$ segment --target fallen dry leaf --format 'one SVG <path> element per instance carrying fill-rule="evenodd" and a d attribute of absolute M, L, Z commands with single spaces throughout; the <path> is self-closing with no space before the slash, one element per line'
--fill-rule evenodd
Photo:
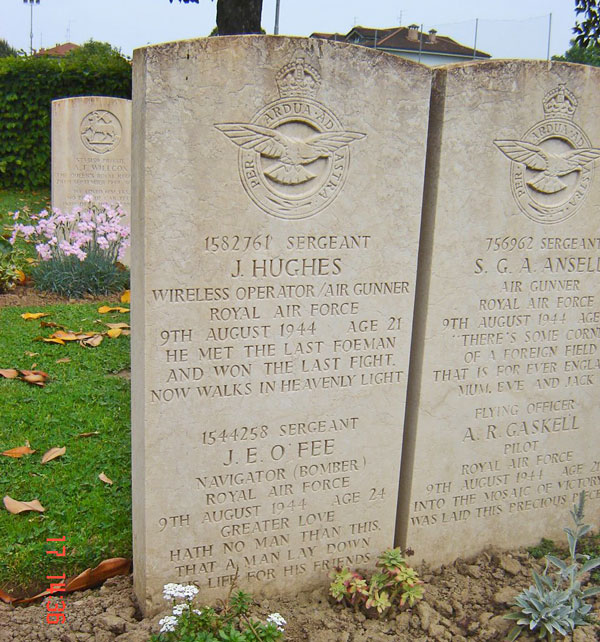
<path fill-rule="evenodd" d="M 125 290 L 122 294 L 120 298 L 120 302 L 123 303 L 130 303 L 130 290 Z"/>
<path fill-rule="evenodd" d="M 10 457 L 16 458 L 20 458 L 26 455 L 31 454 L 37 452 L 30 448 L 28 444 L 27 445 L 18 447 L 3 452 L 0 454 Z"/>
<path fill-rule="evenodd" d="M 49 375 L 43 371 L 35 370 L 21 370 L 21 380 L 25 381 L 31 384 L 41 386 L 39 387 L 44 387 Z"/>
<path fill-rule="evenodd" d="M 129 308 L 118 307 L 102 306 L 97 310 L 101 314 L 105 314 L 110 312 L 115 311 L 122 313 L 127 313 L 130 311 Z"/>
<path fill-rule="evenodd" d="M 35 356 L 39 356 L 40 353 L 33 352 L 29 351 L 26 351 L 24 352 L 25 356 L 33 357 Z"/>
<path fill-rule="evenodd" d="M 80 345 L 84 347 L 88 346 L 91 347 L 97 347 L 101 343 L 104 338 L 102 334 L 91 335 L 90 337 L 80 341 Z"/>
<path fill-rule="evenodd" d="M 47 313 L 30 313 L 29 312 L 19 315 L 25 320 L 33 320 L 48 316 L 51 316 Z"/>
<path fill-rule="evenodd" d="M 6 593 L 0 589 L 0 600 L 6 603 L 10 603 L 16 600 L 17 599 L 13 597 Z"/>
<path fill-rule="evenodd" d="M 92 569 L 88 568 L 77 576 L 67 579 L 65 583 L 64 592 L 71 592 L 95 587 L 107 579 L 120 575 L 126 575 L 130 572 L 131 564 L 131 560 L 124 558 L 112 558 L 102 561 L 99 565 Z M 51 589 L 46 590 L 32 597 L 17 599 L 9 595 L 0 593 L 0 598 L 9 603 L 20 604 L 27 604 L 33 602 L 53 593 Z"/>
<path fill-rule="evenodd" d="M 49 322 L 41 321 L 40 324 L 41 327 L 56 328 L 63 329 L 64 331 L 65 327 L 65 326 L 53 322 Z"/>
<path fill-rule="evenodd" d="M 110 328 L 107 332 L 106 334 L 111 338 L 116 338 L 120 336 L 123 332 L 124 331 L 120 328 Z"/>
<path fill-rule="evenodd" d="M 46 381 L 49 377 L 47 373 L 37 370 L 24 370 L 7 369 L 3 370 L 0 370 L 0 376 L 10 379 L 19 379 L 26 382 L 43 387 Z"/>
<path fill-rule="evenodd" d="M 80 339 L 79 333 L 71 332 L 62 330 L 58 330 L 52 334 L 49 338 L 59 339 L 63 341 L 76 341 Z"/>
<path fill-rule="evenodd" d="M 131 560 L 124 558 L 113 558 L 103 561 L 93 569 L 87 569 L 77 576 L 67 581 L 66 587 L 66 591 L 72 591 L 90 588 L 111 577 L 128 574 L 131 566 Z"/>
<path fill-rule="evenodd" d="M 34 341 L 42 341 L 48 343 L 54 343 L 62 345 L 65 345 L 65 341 L 64 341 L 60 339 L 48 337 L 40 337 L 35 337 Z"/>
<path fill-rule="evenodd" d="M 59 359 L 54 363 L 68 363 L 72 360 L 68 357 L 64 357 L 64 358 Z"/>
<path fill-rule="evenodd" d="M 21 284 L 25 283 L 25 282 L 27 279 L 27 277 L 23 271 L 19 269 L 16 269 L 15 271 L 17 275 L 18 281 Z"/>
<path fill-rule="evenodd" d="M 66 447 L 53 447 L 45 453 L 42 458 L 41 463 L 44 464 L 65 454 L 66 452 Z"/>
<path fill-rule="evenodd" d="M 76 437 L 86 437 L 95 436 L 100 434 L 99 431 L 95 431 L 91 432 L 87 432 L 76 435 Z"/>
<path fill-rule="evenodd" d="M 98 478 L 105 483 L 109 485 L 113 485 L 113 481 L 104 474 L 104 472 L 103 472 L 99 474 Z"/>
<path fill-rule="evenodd" d="M 105 323 L 104 325 L 112 329 L 128 329 L 130 328 L 129 324 L 122 322 L 120 323 Z"/>
<path fill-rule="evenodd" d="M 47 596 L 55 593 L 56 592 L 50 589 L 46 589 L 46 590 L 38 594 L 28 598 L 16 598 L 9 595 L 7 597 L 11 600 L 7 603 L 18 604 L 28 604 Z"/>
<path fill-rule="evenodd" d="M 31 511 L 44 512 L 45 508 L 40 503 L 37 499 L 26 502 L 16 500 L 7 495 L 3 499 L 4 507 L 12 514 L 18 514 L 22 512 Z"/>

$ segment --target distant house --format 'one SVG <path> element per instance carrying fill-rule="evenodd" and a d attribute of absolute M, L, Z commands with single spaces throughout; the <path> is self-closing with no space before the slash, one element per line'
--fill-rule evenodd
<path fill-rule="evenodd" d="M 69 43 L 58 44 L 54 47 L 47 49 L 42 48 L 33 55 L 37 56 L 62 57 L 71 51 L 79 48 L 79 45 L 73 43 L 67 42 Z"/>
<path fill-rule="evenodd" d="M 434 28 L 427 33 L 421 32 L 418 26 L 413 24 L 408 27 L 399 27 L 379 29 L 356 26 L 345 35 L 315 32 L 310 37 L 327 39 L 359 45 L 380 50 L 432 66 L 442 65 L 476 59 L 487 59 L 491 58 L 490 54 L 465 46 L 446 36 L 439 36 Z"/>

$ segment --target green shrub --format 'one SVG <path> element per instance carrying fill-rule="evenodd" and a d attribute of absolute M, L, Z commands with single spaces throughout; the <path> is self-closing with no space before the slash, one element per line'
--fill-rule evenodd
<path fill-rule="evenodd" d="M 9 241 L 0 236 L 0 293 L 5 292 L 13 288 L 24 276 L 24 270 L 27 265 L 26 255 L 22 250 L 13 248 Z"/>
<path fill-rule="evenodd" d="M 50 185 L 50 133 L 51 101 L 55 99 L 83 95 L 100 95 L 131 98 L 131 65 L 121 56 L 91 56 L 81 59 L 76 56 L 60 59 L 45 57 L 32 57 L 0 58 L 0 187 L 34 188 Z"/>
<path fill-rule="evenodd" d="M 73 298 L 81 298 L 86 294 L 108 294 L 118 292 L 128 288 L 129 280 L 129 271 L 111 261 L 101 252 L 91 251 L 83 261 L 73 255 L 54 258 L 40 263 L 32 269 L 32 276 L 36 289 L 49 292 L 54 292 L 62 296 Z"/>
<path fill-rule="evenodd" d="M 414 569 L 407 565 L 404 557 L 400 548 L 387 550 L 378 557 L 377 566 L 380 570 L 372 575 L 370 579 L 366 579 L 359 574 L 346 568 L 337 568 L 332 574 L 333 581 L 330 587 L 330 594 L 337 602 L 343 602 L 357 610 L 361 609 L 370 615 L 376 614 L 380 616 L 395 608 L 402 607 L 407 603 L 411 606 L 423 597 L 423 590 L 422 583 Z"/>
<path fill-rule="evenodd" d="M 539 640 L 554 641 L 556 633 L 565 636 L 573 632 L 579 626 L 588 624 L 592 605 L 587 602 L 588 598 L 600 593 L 600 587 L 581 588 L 583 577 L 589 572 L 600 565 L 600 557 L 591 559 L 589 555 L 577 553 L 578 541 L 591 530 L 591 526 L 583 523 L 584 513 L 585 490 L 580 495 L 578 505 L 574 505 L 571 515 L 575 525 L 575 529 L 566 528 L 570 559 L 568 563 L 550 554 L 546 554 L 546 567 L 542 575 L 533 572 L 534 584 L 520 593 L 515 600 L 515 605 L 519 608 L 505 617 L 516 622 L 507 639 L 512 642 L 525 630 L 534 632 Z M 556 570 L 549 575 L 550 567 Z"/>

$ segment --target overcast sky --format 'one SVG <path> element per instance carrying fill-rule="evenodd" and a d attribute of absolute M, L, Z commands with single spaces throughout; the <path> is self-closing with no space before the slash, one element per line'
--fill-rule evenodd
<path fill-rule="evenodd" d="M 347 33 L 355 24 L 383 28 L 415 23 L 423 26 L 425 31 L 435 27 L 440 35 L 447 35 L 468 46 L 473 46 L 477 30 L 477 48 L 497 58 L 546 58 L 548 44 L 549 14 L 552 12 L 550 54 L 563 54 L 568 48 L 575 19 L 574 0 L 280 0 L 280 34 L 308 36 L 314 31 Z M 207 36 L 215 25 L 216 1 L 200 0 L 200 4 L 180 4 L 177 0 L 171 5 L 168 0 L 41 0 L 33 8 L 34 50 L 68 41 L 80 44 L 90 39 L 110 42 L 128 56 L 138 47 L 167 41 Z M 0 36 L 16 48 L 29 51 L 31 8 L 21 0 L 0 0 Z M 276 0 L 263 0 L 262 24 L 267 33 L 273 33 Z"/>

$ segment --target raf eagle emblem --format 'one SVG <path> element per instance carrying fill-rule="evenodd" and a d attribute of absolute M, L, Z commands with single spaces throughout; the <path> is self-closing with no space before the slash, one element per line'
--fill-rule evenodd
<path fill-rule="evenodd" d="M 600 157 L 600 149 L 592 148 L 583 148 L 575 149 L 559 154 L 543 150 L 540 146 L 525 141 L 497 140 L 495 144 L 508 158 L 518 163 L 524 164 L 527 168 L 541 173 L 526 182 L 529 186 L 539 192 L 546 194 L 554 194 L 564 189 L 568 186 L 559 178 L 576 171 L 581 172 L 585 165 Z"/>
<path fill-rule="evenodd" d="M 253 124 L 225 123 L 215 125 L 221 131 L 237 145 L 245 150 L 254 150 L 262 156 L 279 161 L 264 169 L 264 174 L 274 181 L 284 185 L 297 185 L 311 180 L 317 176 L 304 167 L 321 158 L 329 158 L 333 152 L 347 145 L 366 136 L 362 133 L 347 131 L 338 131 L 315 134 L 304 139 L 299 139 L 286 135 L 275 129 Z"/>

